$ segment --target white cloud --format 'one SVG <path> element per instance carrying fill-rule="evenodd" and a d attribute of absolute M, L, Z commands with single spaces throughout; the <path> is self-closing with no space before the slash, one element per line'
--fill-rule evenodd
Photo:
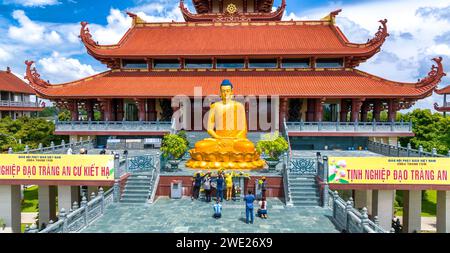
<path fill-rule="evenodd" d="M 28 18 L 23 10 L 14 10 L 12 17 L 18 21 L 20 26 L 10 26 L 8 32 L 9 37 L 18 41 L 22 42 L 26 44 L 37 44 L 41 43 L 58 44 L 62 42 L 60 35 L 55 31 L 45 31 L 47 30 L 45 26 L 32 21 Z"/>
<path fill-rule="evenodd" d="M 4 0 L 3 3 L 6 4 L 15 4 L 22 5 L 28 7 L 41 7 L 49 5 L 56 5 L 61 3 L 57 0 Z"/>
<path fill-rule="evenodd" d="M 413 82 L 427 75 L 433 63 L 430 59 L 439 56 L 449 56 L 450 48 L 443 35 L 450 32 L 450 20 L 448 12 L 450 8 L 450 0 L 425 1 L 421 0 L 395 0 L 391 1 L 385 1 L 381 4 L 377 1 L 350 4 L 334 3 L 328 7 L 308 10 L 300 14 L 310 19 L 319 19 L 325 16 L 330 12 L 338 8 L 344 9 L 337 18 L 337 23 L 351 42 L 363 43 L 374 35 L 378 27 L 377 20 L 388 18 L 388 31 L 391 35 L 384 44 L 381 52 L 370 59 L 365 63 L 361 64 L 359 68 L 375 75 L 396 81 Z M 417 108 L 433 109 L 433 102 L 441 102 L 442 97 L 435 94 L 431 97 L 418 101 L 412 109 Z M 449 72 L 450 66 L 449 57 L 443 61 L 445 71 Z M 441 86 L 448 83 L 448 77 L 442 81 Z M 292 16 L 300 16 L 298 13 Z"/>
<path fill-rule="evenodd" d="M 5 62 L 11 59 L 12 59 L 12 55 L 0 45 L 0 62 Z"/>
<path fill-rule="evenodd" d="M 90 25 L 90 30 L 94 40 L 99 42 L 101 44 L 116 44 L 123 36 L 127 30 L 131 27 L 132 19 L 126 15 L 126 13 L 121 11 L 117 9 L 111 9 L 109 14 L 107 18 L 107 23 L 106 27 L 94 24 Z"/>
<path fill-rule="evenodd" d="M 43 77 L 51 77 L 51 82 L 54 83 L 64 82 L 76 80 L 85 77 L 98 73 L 89 65 L 80 63 L 78 59 L 71 58 L 67 58 L 62 56 L 57 52 L 53 52 L 51 57 L 43 58 L 38 61 L 39 65 L 39 71 Z"/>

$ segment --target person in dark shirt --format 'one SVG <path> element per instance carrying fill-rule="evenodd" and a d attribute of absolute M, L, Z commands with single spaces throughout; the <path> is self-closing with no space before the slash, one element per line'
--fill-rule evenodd
<path fill-rule="evenodd" d="M 217 180 L 216 193 L 216 199 L 219 199 L 221 201 L 223 200 L 224 180 L 223 176 L 224 175 L 220 174 Z"/>
<path fill-rule="evenodd" d="M 254 208 L 253 203 L 255 200 L 256 199 L 251 190 L 249 190 L 247 195 L 244 198 L 246 209 L 246 223 L 249 224 L 249 220 L 251 220 L 252 225 L 254 221 Z"/>
<path fill-rule="evenodd" d="M 266 198 L 266 194 L 267 186 L 266 177 L 264 176 L 260 179 L 262 180 L 261 189 L 262 194 L 261 198 L 265 198 L 264 199 Z"/>
<path fill-rule="evenodd" d="M 202 182 L 203 177 L 200 174 L 200 172 L 197 172 L 195 177 L 194 179 L 193 190 L 193 194 L 192 199 L 198 199 L 199 195 L 199 193 Z"/>

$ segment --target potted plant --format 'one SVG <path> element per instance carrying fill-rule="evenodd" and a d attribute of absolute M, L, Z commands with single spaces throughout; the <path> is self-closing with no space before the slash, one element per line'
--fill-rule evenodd
<path fill-rule="evenodd" d="M 3 231 L 4 229 L 5 231 L 6 225 L 5 221 L 1 218 L 0 219 L 0 229 L 1 227 Z"/>
<path fill-rule="evenodd" d="M 187 144 L 184 138 L 183 138 L 176 134 L 168 134 L 166 135 L 165 135 L 162 142 L 161 149 L 164 158 L 169 158 L 169 164 L 171 165 L 171 169 L 177 169 L 181 158 L 184 155 L 188 148 Z"/>
<path fill-rule="evenodd" d="M 279 158 L 282 154 L 288 150 L 288 144 L 286 140 L 281 136 L 280 136 L 278 132 L 274 132 L 276 133 L 271 133 L 264 135 L 262 139 L 257 143 L 257 151 L 269 157 L 265 159 L 270 169 L 274 169 L 279 162 Z"/>

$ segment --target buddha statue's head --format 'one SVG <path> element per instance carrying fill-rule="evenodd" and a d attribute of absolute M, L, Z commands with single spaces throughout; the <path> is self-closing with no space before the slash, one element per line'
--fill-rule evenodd
<path fill-rule="evenodd" d="M 232 83 L 228 80 L 226 79 L 225 81 L 224 79 L 220 87 L 220 96 L 223 102 L 226 103 L 232 100 L 233 96 L 233 87 Z"/>

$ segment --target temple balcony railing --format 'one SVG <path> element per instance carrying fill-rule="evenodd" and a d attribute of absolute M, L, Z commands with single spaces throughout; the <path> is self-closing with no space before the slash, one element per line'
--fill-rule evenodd
<path fill-rule="evenodd" d="M 334 132 L 339 133 L 339 132 L 362 133 L 397 133 L 395 132 L 404 133 L 412 133 L 412 122 L 345 122 L 301 122 L 286 122 L 287 131 L 288 133 L 297 132 Z"/>
<path fill-rule="evenodd" d="M 81 132 L 96 132 L 100 131 L 105 132 L 112 131 L 110 132 L 119 131 L 144 132 L 170 132 L 172 129 L 172 122 L 168 121 L 56 121 L 55 126 L 55 132 L 68 132 L 72 131 Z"/>
<path fill-rule="evenodd" d="M 368 140 L 368 150 L 372 152 L 386 156 L 397 157 L 439 157 L 443 158 L 448 157 L 450 158 L 450 150 L 448 150 L 447 156 L 438 154 L 436 148 L 432 148 L 432 152 L 428 152 L 424 151 L 423 147 L 420 146 L 416 149 L 411 148 L 411 144 L 409 142 L 406 147 L 402 147 L 399 142 L 397 146 L 376 142 Z"/>
<path fill-rule="evenodd" d="M 0 106 L 13 107 L 39 107 L 39 105 L 34 102 L 22 102 L 14 101 L 4 100 L 0 100 Z"/>

